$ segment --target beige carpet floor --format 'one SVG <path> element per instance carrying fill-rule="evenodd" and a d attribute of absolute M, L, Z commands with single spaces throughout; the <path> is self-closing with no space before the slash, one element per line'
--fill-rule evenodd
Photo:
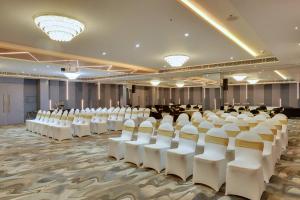
<path fill-rule="evenodd" d="M 196 199 L 202 200 L 209 199 L 218 199 L 222 200 L 237 199 L 244 199 L 240 197 L 224 195 L 225 187 L 224 184 L 219 192 L 215 192 L 211 189 L 203 185 L 193 185 L 190 177 L 187 182 L 181 181 L 178 177 L 170 175 L 165 176 L 164 173 L 158 174 L 152 170 L 140 168 L 136 168 L 134 165 L 108 158 L 106 154 L 108 141 L 106 139 L 112 135 L 97 135 L 58 142 L 36 134 L 26 131 L 24 125 L 14 126 L 0 127 L 0 200 L 13 199 L 24 199 L 33 200 L 52 199 L 56 200 L 63 199 L 89 199 L 93 200 L 98 199 L 139 199 L 137 200 L 156 199 L 166 200 L 173 199 L 183 200 Z M 289 146 L 286 152 L 282 156 L 280 161 L 276 166 L 276 174 L 272 176 L 271 180 L 262 196 L 262 200 L 277 200 L 281 199 L 288 200 L 293 200 L 300 199 L 300 120 L 290 120 L 288 128 L 289 130 Z M 240 187 L 247 187 L 246 183 Z M 119 135 L 115 132 L 114 136 Z"/>

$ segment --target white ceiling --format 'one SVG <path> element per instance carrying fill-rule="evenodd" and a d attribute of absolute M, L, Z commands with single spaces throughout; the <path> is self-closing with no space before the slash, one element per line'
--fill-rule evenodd
<path fill-rule="evenodd" d="M 1 15 L 6 17 L 0 19 L 1 27 L 6 27 L 1 29 L 0 40 L 37 47 L 87 56 L 145 66 L 154 67 L 161 67 L 166 65 L 162 57 L 172 54 L 185 54 L 191 57 L 187 65 L 194 65 L 217 62 L 229 61 L 231 56 L 237 59 L 244 59 L 252 57 L 247 53 L 197 17 L 175 0 L 83 0 L 66 0 L 62 1 L 45 0 L 41 1 L 31 0 L 2 0 L 0 10 Z M 34 25 L 32 16 L 47 12 L 51 12 L 60 13 L 67 16 L 72 16 L 84 22 L 87 29 L 70 43 L 61 43 L 49 40 L 47 36 Z M 135 48 L 135 43 L 140 43 L 140 48 Z M 191 35 L 187 38 L 183 36 L 187 32 Z M 102 56 L 103 51 L 107 52 L 107 56 Z M 169 19 L 173 19 L 172 23 Z"/>
<path fill-rule="evenodd" d="M 65 78 L 64 74 L 65 73 L 61 72 L 62 65 L 42 63 L 11 59 L 0 57 L 0 72 L 20 73 L 25 74 L 33 75 L 50 76 L 60 77 Z M 116 72 L 103 71 L 91 69 L 80 69 L 80 78 L 88 78 L 101 76 L 102 77 L 111 76 L 121 74 Z"/>
<path fill-rule="evenodd" d="M 0 11 L 1 15 L 0 22 L 1 28 L 0 41 L 4 41 L 24 45 L 67 53 L 149 67 L 159 69 L 166 65 L 163 59 L 164 56 L 177 53 L 189 55 L 190 59 L 187 64 L 189 66 L 230 61 L 231 56 L 235 60 L 254 59 L 249 54 L 175 0 L 58 0 L 1 0 Z M 263 80 L 282 80 L 279 76 L 270 72 L 280 68 L 289 78 L 299 81 L 299 71 L 297 67 L 300 63 L 300 15 L 300 1 L 291 0 L 195 0 L 209 12 L 222 22 L 225 26 L 258 51 L 262 50 L 266 52 L 261 56 L 273 55 L 279 58 L 279 63 L 269 70 L 267 74 L 258 66 L 248 77 L 256 77 Z M 51 40 L 33 24 L 33 15 L 51 12 L 74 17 L 85 23 L 87 29 L 70 43 L 60 43 Z M 48 68 L 44 65 L 32 65 L 15 64 L 11 67 L 11 61 L 0 64 L 0 70 L 21 71 L 27 70 L 33 73 L 42 73 L 50 75 L 61 75 L 57 68 Z M 104 71 L 85 69 L 82 77 L 107 76 Z M 226 20 L 230 14 L 236 16 L 237 20 Z M 41 67 L 37 72 L 33 72 L 34 66 Z M 285 65 L 295 65 L 295 67 L 284 69 Z M 238 72 L 248 71 L 248 68 L 241 68 Z M 137 43 L 141 44 L 141 48 L 134 48 Z M 230 76 L 231 72 L 226 72 L 223 76 Z M 184 33 L 189 33 L 190 37 L 184 37 Z M 102 52 L 106 52 L 108 54 L 103 57 Z M 295 30 L 296 25 L 299 29 Z"/>

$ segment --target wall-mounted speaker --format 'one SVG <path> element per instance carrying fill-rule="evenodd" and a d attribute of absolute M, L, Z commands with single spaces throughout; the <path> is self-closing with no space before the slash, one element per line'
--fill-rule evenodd
<path fill-rule="evenodd" d="M 136 93 L 136 85 L 132 85 L 132 93 Z"/>
<path fill-rule="evenodd" d="M 223 79 L 223 90 L 226 91 L 228 90 L 228 79 Z"/>

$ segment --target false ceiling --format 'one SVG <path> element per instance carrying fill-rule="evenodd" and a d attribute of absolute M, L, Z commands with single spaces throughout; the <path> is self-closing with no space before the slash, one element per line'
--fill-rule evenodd
<path fill-rule="evenodd" d="M 111 75 L 118 75 L 122 73 L 147 73 L 169 68 L 163 59 L 166 55 L 177 54 L 184 54 L 191 57 L 185 66 L 195 66 L 213 63 L 220 63 L 241 60 L 254 59 L 252 56 L 218 31 L 205 21 L 180 3 L 180 0 L 111 0 L 45 0 L 41 1 L 33 0 L 1 0 L 0 14 L 5 17 L 0 18 L 1 29 L 0 40 L 0 48 L 7 48 L 11 51 L 17 51 L 29 49 L 29 53 L 43 57 L 43 53 L 56 52 L 50 60 L 60 59 L 79 60 L 80 66 L 95 66 L 89 69 L 83 69 L 91 72 L 85 77 L 106 77 L 110 65 L 115 68 Z M 282 69 L 291 79 L 296 80 L 294 76 L 289 73 L 294 73 L 300 63 L 300 21 L 300 13 L 298 9 L 300 5 L 300 1 L 290 0 L 194 0 L 222 24 L 259 53 L 259 57 L 273 56 L 278 58 L 279 62 L 273 64 L 269 72 L 276 69 Z M 50 40 L 43 32 L 36 27 L 33 21 L 34 16 L 47 13 L 55 13 L 73 17 L 83 22 L 86 27 L 85 31 L 69 43 L 62 43 Z M 225 77 L 235 72 L 249 72 L 249 66 L 240 66 L 238 71 L 229 72 L 225 69 L 220 71 Z M 264 67 L 257 66 L 252 75 L 263 79 L 267 78 L 258 74 L 263 73 Z M 16 68 L 10 70 L 20 74 L 24 69 Z M 268 79 L 282 80 L 276 74 Z M 43 69 L 49 64 L 38 63 Z M 136 44 L 140 44 L 140 48 L 136 48 Z M 203 75 L 209 71 L 201 71 Z M 15 43 L 19 48 L 13 48 Z M 2 73 L 7 68 L 2 67 Z M 59 63 L 52 63 L 54 67 Z M 17 57 L 19 63 L 21 57 Z M 186 32 L 189 36 L 185 37 Z M 170 82 L 174 81 L 170 78 Z"/>

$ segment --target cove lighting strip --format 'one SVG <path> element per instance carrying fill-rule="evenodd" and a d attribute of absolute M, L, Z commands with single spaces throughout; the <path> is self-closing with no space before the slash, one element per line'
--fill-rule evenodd
<path fill-rule="evenodd" d="M 258 56 L 258 53 L 257 53 L 246 44 L 242 41 L 236 36 L 226 28 L 221 25 L 210 16 L 207 11 L 203 8 L 197 3 L 191 0 L 180 0 L 180 1 L 198 15 L 223 34 L 234 42 L 250 54 L 255 57 Z"/>
<path fill-rule="evenodd" d="M 279 75 L 282 79 L 287 80 L 287 77 L 277 70 L 274 70 L 275 73 Z"/>
<path fill-rule="evenodd" d="M 102 99 L 101 98 L 100 90 L 101 86 L 99 81 L 97 84 L 97 88 L 98 100 Z"/>
<path fill-rule="evenodd" d="M 69 82 L 67 79 L 66 84 L 66 99 L 68 102 L 69 98 Z"/>

